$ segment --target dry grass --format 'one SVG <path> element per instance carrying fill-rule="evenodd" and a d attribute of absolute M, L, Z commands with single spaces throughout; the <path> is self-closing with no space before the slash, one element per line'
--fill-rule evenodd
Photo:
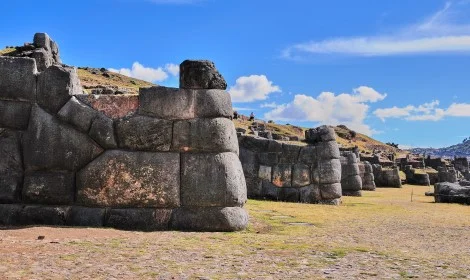
<path fill-rule="evenodd" d="M 342 205 L 338 207 L 250 200 L 246 206 L 251 216 L 249 229 L 243 232 L 223 233 L 156 232 L 152 233 L 126 232 L 107 229 L 77 229 L 41 227 L 0 231 L 0 273 L 6 278 L 44 278 L 97 279 L 124 278 L 167 279 L 173 277 L 195 279 L 202 277 L 214 279 L 263 279 L 380 278 L 469 278 L 470 270 L 470 210 L 469 206 L 433 203 L 431 198 L 423 195 L 430 187 L 406 186 L 401 189 L 379 189 L 375 192 L 366 192 L 363 197 L 344 197 Z M 42 241 L 35 240 L 38 235 L 45 235 L 46 239 Z M 411 203 L 411 191 L 415 194 Z"/>
<path fill-rule="evenodd" d="M 91 68 L 88 70 L 82 68 L 78 69 L 78 73 L 82 86 L 86 89 L 94 88 L 98 86 L 102 86 L 115 87 L 127 89 L 129 94 L 137 94 L 140 87 L 147 87 L 154 86 L 154 84 L 144 81 L 126 76 L 116 73 L 106 71 L 107 76 L 103 76 L 103 72 L 94 70 L 91 70 Z"/>
<path fill-rule="evenodd" d="M 9 53 L 17 51 L 16 50 L 16 48 L 7 48 L 0 50 L 0 55 L 5 55 Z"/>

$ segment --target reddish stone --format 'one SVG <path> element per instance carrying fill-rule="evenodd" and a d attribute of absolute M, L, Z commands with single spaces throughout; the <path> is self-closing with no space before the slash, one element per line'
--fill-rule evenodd
<path fill-rule="evenodd" d="M 115 119 L 121 118 L 134 112 L 138 109 L 139 102 L 138 99 L 138 95 L 81 95 L 77 96 L 81 101 L 85 103 L 109 117 Z"/>

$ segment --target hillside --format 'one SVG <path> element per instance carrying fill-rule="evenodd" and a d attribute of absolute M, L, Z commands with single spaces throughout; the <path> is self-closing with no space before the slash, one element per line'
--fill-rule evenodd
<path fill-rule="evenodd" d="M 415 148 L 411 150 L 412 153 L 429 155 L 437 157 L 445 157 L 449 158 L 458 157 L 470 157 L 470 140 L 466 139 L 463 142 L 458 144 L 443 148 Z"/>

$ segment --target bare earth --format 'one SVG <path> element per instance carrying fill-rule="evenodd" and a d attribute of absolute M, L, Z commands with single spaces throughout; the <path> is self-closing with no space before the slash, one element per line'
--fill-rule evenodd
<path fill-rule="evenodd" d="M 243 232 L 229 233 L 157 232 L 148 233 L 120 231 L 109 229 L 64 228 L 38 227 L 12 229 L 2 228 L 0 234 L 0 279 L 322 279 L 326 278 L 343 279 L 396 279 L 411 278 L 430 279 L 443 278 L 470 279 L 470 206 L 442 204 L 433 204 L 433 198 L 423 196 L 429 187 L 406 186 L 402 189 L 379 189 L 375 192 L 366 192 L 362 198 L 344 197 L 341 207 L 271 202 L 250 200 L 246 206 L 251 216 L 249 229 Z M 38 236 L 44 236 L 44 240 L 38 240 Z"/>

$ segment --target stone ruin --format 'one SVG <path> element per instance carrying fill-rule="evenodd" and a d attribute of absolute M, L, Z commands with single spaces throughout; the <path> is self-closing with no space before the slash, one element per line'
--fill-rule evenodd
<path fill-rule="evenodd" d="M 400 171 L 398 166 L 390 167 L 382 167 L 382 166 L 378 164 L 374 164 L 372 165 L 373 169 L 373 172 L 375 180 L 375 183 L 377 187 L 384 187 L 401 188 L 402 184 L 400 176 Z"/>
<path fill-rule="evenodd" d="M 362 182 L 362 190 L 371 191 L 377 190 L 376 189 L 375 179 L 374 176 L 373 169 L 372 165 L 368 162 L 367 161 L 363 161 L 358 163 L 359 170 L 359 174 L 361 178 Z"/>
<path fill-rule="evenodd" d="M 462 181 L 458 183 L 443 182 L 435 184 L 434 188 L 434 192 L 435 202 L 440 203 L 451 203 L 470 204 L 470 182 L 466 181 Z"/>
<path fill-rule="evenodd" d="M 350 152 L 343 152 L 340 159 L 341 163 L 341 178 L 342 194 L 346 196 L 362 196 L 362 180 L 360 174 L 359 163 L 359 159 L 356 155 L 356 153 Z"/>
<path fill-rule="evenodd" d="M 180 88 L 154 87 L 140 89 L 136 108 L 112 114 L 106 110 L 100 110 L 100 102 L 86 102 L 86 99 L 101 100 L 99 96 L 83 96 L 76 69 L 60 64 L 57 45 L 45 34 L 35 34 L 31 55 L 0 56 L 0 224 L 19 226 L 40 224 L 45 225 L 101 227 L 111 227 L 129 230 L 159 230 L 232 231 L 245 229 L 249 218 L 243 207 L 247 199 L 245 180 L 238 156 L 239 151 L 235 128 L 231 121 L 232 107 L 224 79 L 210 61 L 184 61 L 180 66 Z"/>
<path fill-rule="evenodd" d="M 428 173 L 422 172 L 418 172 L 419 169 L 413 168 L 413 166 L 411 165 L 406 165 L 404 170 L 406 177 L 406 183 L 408 184 L 415 185 L 430 186 L 431 184 L 430 177 Z"/>
<path fill-rule="evenodd" d="M 306 138 L 310 145 L 302 146 L 285 143 L 258 137 L 239 135 L 240 156 L 247 184 L 248 197 L 294 202 L 333 204 L 339 204 L 341 196 L 341 166 L 339 149 L 335 139 L 335 133 L 333 129 L 326 126 L 322 126 L 318 128 L 306 131 Z"/>

